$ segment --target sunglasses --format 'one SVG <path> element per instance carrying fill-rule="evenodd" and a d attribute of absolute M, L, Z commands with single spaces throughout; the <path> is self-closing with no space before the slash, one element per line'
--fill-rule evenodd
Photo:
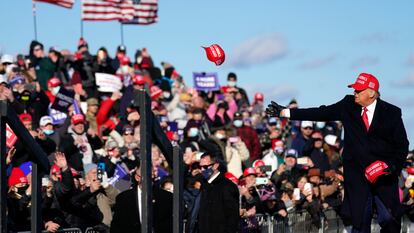
<path fill-rule="evenodd" d="M 310 127 L 306 127 L 302 129 L 308 130 L 312 130 L 314 128 Z"/>
<path fill-rule="evenodd" d="M 316 141 L 322 141 L 322 139 L 320 138 L 315 138 L 313 139 L 316 143 Z"/>
<path fill-rule="evenodd" d="M 123 135 L 127 136 L 128 135 L 133 135 L 133 132 L 125 132 Z"/>
<path fill-rule="evenodd" d="M 201 169 L 204 170 L 208 169 L 214 165 L 214 163 L 212 163 L 212 164 L 200 166 Z"/>

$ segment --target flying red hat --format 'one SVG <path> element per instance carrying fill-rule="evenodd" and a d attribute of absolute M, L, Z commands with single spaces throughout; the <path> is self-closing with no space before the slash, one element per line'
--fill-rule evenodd
<path fill-rule="evenodd" d="M 217 44 L 214 44 L 208 47 L 202 47 L 205 49 L 208 60 L 215 63 L 217 66 L 222 64 L 225 60 L 225 53 L 223 49 Z"/>
<path fill-rule="evenodd" d="M 357 78 L 354 84 L 352 84 L 348 85 L 349 88 L 353 88 L 358 91 L 361 91 L 366 89 L 369 88 L 374 90 L 377 91 L 379 90 L 379 82 L 377 78 L 374 75 L 366 73 L 361 73 Z"/>

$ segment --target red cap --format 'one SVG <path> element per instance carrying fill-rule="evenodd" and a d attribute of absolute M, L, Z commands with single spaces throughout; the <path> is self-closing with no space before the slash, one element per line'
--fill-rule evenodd
<path fill-rule="evenodd" d="M 388 166 L 385 162 L 377 160 L 368 166 L 365 170 L 365 175 L 369 182 L 371 183 L 375 183 L 379 176 L 386 174 L 390 174 L 384 169 L 388 168 Z"/>
<path fill-rule="evenodd" d="M 258 93 L 255 94 L 254 99 L 256 101 L 263 101 L 264 100 L 264 96 L 263 93 L 258 92 Z"/>
<path fill-rule="evenodd" d="M 246 168 L 243 173 L 244 178 L 245 177 L 249 175 L 255 175 L 255 176 L 257 175 L 255 169 L 252 167 L 248 167 L 250 168 Z"/>
<path fill-rule="evenodd" d="M 145 84 L 145 80 L 144 76 L 140 74 L 136 74 L 132 79 L 133 84 L 138 85 L 143 85 Z"/>
<path fill-rule="evenodd" d="M 379 82 L 375 76 L 371 74 L 365 73 L 361 73 L 356 80 L 354 84 L 353 84 L 348 85 L 348 87 L 353 88 L 358 91 L 361 91 L 366 89 L 369 88 L 373 90 L 378 91 L 379 89 Z"/>
<path fill-rule="evenodd" d="M 61 85 L 61 81 L 57 78 L 55 77 L 53 77 L 49 79 L 47 83 L 48 85 L 49 86 L 53 88 L 53 87 L 57 87 L 57 86 Z"/>
<path fill-rule="evenodd" d="M 283 146 L 283 141 L 279 139 L 272 139 L 271 144 L 272 150 L 274 150 L 279 144 L 279 146 Z"/>
<path fill-rule="evenodd" d="M 414 175 L 414 167 L 410 167 L 406 169 L 408 174 L 413 175 Z"/>
<path fill-rule="evenodd" d="M 150 89 L 150 95 L 152 100 L 154 100 L 161 96 L 162 92 L 162 90 L 157 86 L 152 86 Z"/>
<path fill-rule="evenodd" d="M 130 59 L 126 56 L 123 56 L 121 59 L 120 63 L 122 64 L 120 65 L 128 65 L 130 63 Z"/>
<path fill-rule="evenodd" d="M 265 164 L 263 160 L 257 159 L 259 160 L 255 160 L 252 165 L 254 168 L 258 167 L 265 166 Z"/>
<path fill-rule="evenodd" d="M 230 172 L 226 172 L 224 175 L 226 179 L 227 178 L 228 179 L 237 185 L 238 183 L 238 178 L 231 173 Z"/>
<path fill-rule="evenodd" d="M 23 113 L 19 115 L 19 117 L 22 123 L 23 122 L 32 122 L 32 116 L 30 114 L 26 113 Z"/>
<path fill-rule="evenodd" d="M 225 53 L 223 49 L 217 44 L 214 44 L 208 47 L 202 47 L 205 49 L 208 60 L 215 63 L 217 66 L 222 64 L 225 60 Z"/>
<path fill-rule="evenodd" d="M 8 180 L 8 184 L 10 188 L 11 187 L 15 185 L 23 183 L 24 184 L 28 184 L 28 180 L 24 173 L 20 168 L 14 167 L 12 170 Z"/>
<path fill-rule="evenodd" d="M 223 86 L 220 88 L 222 93 L 225 94 L 229 92 L 229 87 L 227 86 Z"/>
<path fill-rule="evenodd" d="M 85 121 L 85 116 L 84 118 L 83 114 L 76 114 L 72 116 L 71 119 L 72 124 L 75 125 L 80 123 L 84 123 Z"/>

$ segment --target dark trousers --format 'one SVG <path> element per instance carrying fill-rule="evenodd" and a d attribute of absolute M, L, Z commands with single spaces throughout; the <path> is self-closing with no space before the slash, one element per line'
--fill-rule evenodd
<path fill-rule="evenodd" d="M 381 228 L 381 233 L 399 233 L 401 229 L 401 218 L 396 219 L 392 216 L 378 196 L 374 196 L 370 193 L 368 197 L 366 207 L 363 218 L 363 223 L 361 228 L 357 228 L 353 227 L 352 229 L 352 233 L 371 233 L 371 225 L 373 214 L 374 207 L 376 208 L 377 216 L 377 220 Z"/>

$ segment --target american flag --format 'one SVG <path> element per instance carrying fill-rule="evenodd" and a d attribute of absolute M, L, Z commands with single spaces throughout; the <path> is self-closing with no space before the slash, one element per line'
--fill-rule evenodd
<path fill-rule="evenodd" d="M 82 20 L 89 21 L 104 21 L 117 20 L 121 21 L 128 20 L 132 20 L 134 16 L 134 8 L 132 0 L 82 0 Z"/>
<path fill-rule="evenodd" d="M 60 6 L 67 8 L 72 8 L 73 5 L 75 0 L 35 0 L 33 1 L 39 2 L 43 2 L 52 4 Z"/>
<path fill-rule="evenodd" d="M 135 0 L 134 3 L 134 8 L 135 10 L 134 15 L 132 20 L 121 20 L 121 23 L 126 24 L 141 24 L 146 25 L 156 23 L 158 20 L 158 0 L 140 0 L 137 4 Z"/>

